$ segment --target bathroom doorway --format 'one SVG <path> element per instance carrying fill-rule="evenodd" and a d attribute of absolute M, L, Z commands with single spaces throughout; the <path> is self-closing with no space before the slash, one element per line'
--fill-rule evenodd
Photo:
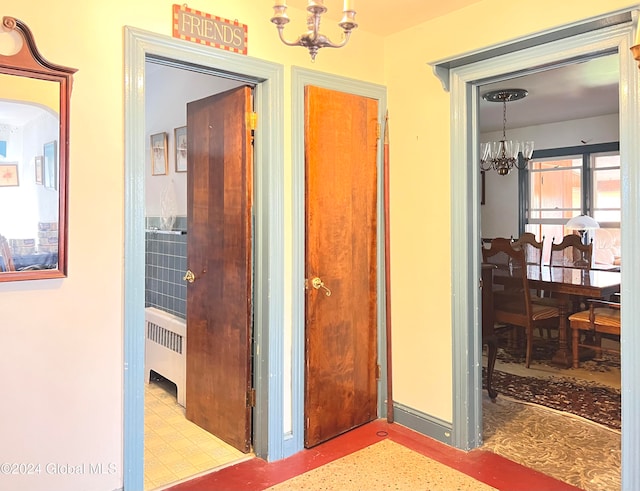
<path fill-rule="evenodd" d="M 250 426 L 250 421 L 233 421 L 233 425 L 214 426 L 222 411 L 208 403 L 206 412 L 198 401 L 213 399 L 210 394 L 201 394 L 199 379 L 230 380 L 232 367 L 221 367 L 202 357 L 202 351 L 194 349 L 210 336 L 198 329 L 200 322 L 188 322 L 187 292 L 191 287 L 199 294 L 188 293 L 191 304 L 206 304 L 201 288 L 202 265 L 197 269 L 198 281 L 193 285 L 184 280 L 187 269 L 194 268 L 194 250 L 189 243 L 191 233 L 189 181 L 193 175 L 187 172 L 184 151 L 185 140 L 201 141 L 192 137 L 196 129 L 192 121 L 188 132 L 187 107 L 198 99 L 211 97 L 245 84 L 239 81 L 164 63 L 160 60 L 149 59 L 145 65 L 145 131 L 150 146 L 145 175 L 145 367 L 145 380 L 149 383 L 145 388 L 145 489 L 152 489 L 250 457 L 250 435 L 240 451 L 236 442 L 231 446 L 228 435 L 221 435 L 225 427 Z M 199 184 L 203 182 L 203 168 L 197 172 Z M 157 141 L 164 143 L 158 153 L 153 144 Z M 223 190 L 211 190 L 211 195 L 223 195 Z M 190 404 L 184 404 L 191 385 Z M 253 305 L 250 298 L 240 304 Z M 202 309 L 191 307 L 192 314 Z M 215 270 L 210 276 L 221 277 Z M 203 369 L 193 370 L 196 365 Z M 213 398 L 219 401 L 227 398 Z"/>
<path fill-rule="evenodd" d="M 146 125 L 145 107 L 146 63 L 152 59 L 177 69 L 212 75 L 242 83 L 255 84 L 255 103 L 262 122 L 255 132 L 254 220 L 255 242 L 254 271 L 254 352 L 260 353 L 254 362 L 255 407 L 253 411 L 253 449 L 256 456 L 273 459 L 281 458 L 286 450 L 282 445 L 284 439 L 282 408 L 283 398 L 269 398 L 270 393 L 281 393 L 283 385 L 283 361 L 269 346 L 281 344 L 284 336 L 282 319 L 284 315 L 284 278 L 282 265 L 284 254 L 282 193 L 274 192 L 274 187 L 283 181 L 283 159 L 281 153 L 283 145 L 282 86 L 283 66 L 221 51 L 125 26 L 125 245 L 124 268 L 125 273 L 124 394 L 124 482 L 126 489 L 144 489 L 144 352 L 145 188 L 149 162 L 147 158 L 150 143 Z M 168 133 L 172 128 L 160 130 Z"/>

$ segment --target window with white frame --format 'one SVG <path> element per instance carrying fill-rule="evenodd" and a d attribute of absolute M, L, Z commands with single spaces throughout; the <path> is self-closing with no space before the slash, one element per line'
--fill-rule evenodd
<path fill-rule="evenodd" d="M 538 240 L 561 241 L 563 236 L 574 231 L 565 230 L 566 221 L 579 214 L 589 215 L 599 223 L 600 228 L 586 233 L 587 240 L 594 240 L 594 267 L 620 266 L 620 231 L 621 209 L 620 166 L 619 143 L 612 143 L 559 149 L 545 150 L 535 153 L 525 174 L 525 185 L 524 230 L 535 234 Z M 548 263 L 548 257 L 544 257 L 543 261 Z"/>

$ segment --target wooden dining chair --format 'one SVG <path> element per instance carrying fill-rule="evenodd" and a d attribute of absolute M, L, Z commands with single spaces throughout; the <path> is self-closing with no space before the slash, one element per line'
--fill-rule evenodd
<path fill-rule="evenodd" d="M 619 352 L 619 350 L 602 347 L 602 335 L 605 334 L 620 336 L 621 330 L 620 303 L 596 299 L 590 299 L 586 302 L 589 304 L 589 309 L 574 313 L 569 318 L 570 327 L 572 331 L 572 346 L 573 368 L 579 368 L 579 347 L 587 347 L 596 351 L 596 358 L 600 358 L 603 351 Z M 581 334 L 585 333 L 585 340 L 581 341 Z"/>
<path fill-rule="evenodd" d="M 581 236 L 574 234 L 570 234 L 563 237 L 562 241 L 556 244 L 552 238 L 550 257 L 550 266 L 556 266 L 586 269 L 591 269 L 592 262 L 593 246 L 592 240 L 589 244 L 583 244 Z"/>
<path fill-rule="evenodd" d="M 482 249 L 483 262 L 497 265 L 494 271 L 494 284 L 499 291 L 494 290 L 494 321 L 505 325 L 523 327 L 526 337 L 526 343 L 525 366 L 529 368 L 533 350 L 533 330 L 537 327 L 559 328 L 559 309 L 554 306 L 536 304 L 531 301 L 531 292 L 528 280 L 525 253 L 522 248 L 513 248 L 511 240 L 504 238 L 493 239 L 490 247 Z"/>
<path fill-rule="evenodd" d="M 535 265 L 542 266 L 544 239 L 544 236 L 542 241 L 538 242 L 534 233 L 526 232 L 511 244 L 514 247 L 520 247 L 524 249 L 525 253 L 525 260 L 528 265 Z"/>
<path fill-rule="evenodd" d="M 552 240 L 550 255 L 550 265 L 564 267 L 590 270 L 592 265 L 593 245 L 593 240 L 588 244 L 584 244 L 581 237 L 575 234 L 570 234 L 565 236 L 561 242 L 557 244 Z M 571 313 L 587 307 L 586 298 L 582 297 L 575 297 L 568 308 Z"/>
<path fill-rule="evenodd" d="M 533 266 L 542 267 L 544 243 L 545 238 L 543 236 L 542 241 L 537 241 L 535 234 L 530 232 L 526 232 L 511 243 L 513 247 L 520 247 L 524 249 L 525 253 L 525 259 L 528 266 Z M 548 292 L 536 289 L 531 291 L 531 301 L 534 303 L 557 307 L 558 303 L 557 299 L 550 296 Z M 547 327 L 547 337 L 551 339 L 551 330 Z M 540 333 L 542 336 L 542 328 L 540 328 Z"/>

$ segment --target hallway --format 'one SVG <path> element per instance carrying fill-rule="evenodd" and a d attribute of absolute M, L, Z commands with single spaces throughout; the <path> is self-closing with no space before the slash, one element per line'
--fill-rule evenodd
<path fill-rule="evenodd" d="M 447 477 L 452 476 L 459 480 L 462 474 L 474 479 L 479 489 L 482 483 L 499 490 L 538 491 L 576 491 L 581 489 L 562 482 L 488 451 L 479 449 L 469 452 L 460 451 L 410 430 L 398 424 L 390 424 L 381 419 L 351 431 L 314 448 L 305 450 L 289 458 L 271 463 L 258 459 L 252 459 L 169 488 L 170 491 L 255 491 L 264 490 L 321 467 L 386 440 L 399 444 L 411 451 L 447 466 L 449 470 L 445 473 L 435 475 L 420 467 L 403 465 L 401 461 L 389 461 L 387 466 L 368 467 L 368 461 L 357 464 L 366 467 L 367 481 L 368 491 L 395 489 L 398 473 L 404 474 L 403 479 L 412 474 L 423 483 L 426 478 L 432 485 L 426 489 L 437 491 L 459 488 L 448 486 Z M 332 469 L 331 473 L 320 474 L 322 481 L 307 481 L 303 489 L 335 491 L 349 489 L 349 477 Z M 282 484 L 277 489 L 299 489 L 300 481 Z"/>

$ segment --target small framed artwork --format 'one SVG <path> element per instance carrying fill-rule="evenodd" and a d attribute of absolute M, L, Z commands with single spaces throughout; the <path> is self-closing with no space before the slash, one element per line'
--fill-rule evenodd
<path fill-rule="evenodd" d="M 175 145 L 175 172 L 187 172 L 187 126 L 183 126 L 174 129 Z"/>
<path fill-rule="evenodd" d="M 58 185 L 58 164 L 57 141 L 45 143 L 43 149 L 43 183 L 46 188 L 57 189 Z"/>
<path fill-rule="evenodd" d="M 151 144 L 151 157 L 152 175 L 166 175 L 168 172 L 168 160 L 167 139 L 167 135 L 166 131 L 161 133 L 154 134 L 150 136 Z"/>
<path fill-rule="evenodd" d="M 4 163 L 0 164 L 0 187 L 19 186 L 18 169 L 18 162 L 14 163 Z"/>
<path fill-rule="evenodd" d="M 44 157 L 42 156 L 36 156 L 35 159 L 35 183 L 38 184 L 42 185 L 43 183 L 43 163 Z"/>

